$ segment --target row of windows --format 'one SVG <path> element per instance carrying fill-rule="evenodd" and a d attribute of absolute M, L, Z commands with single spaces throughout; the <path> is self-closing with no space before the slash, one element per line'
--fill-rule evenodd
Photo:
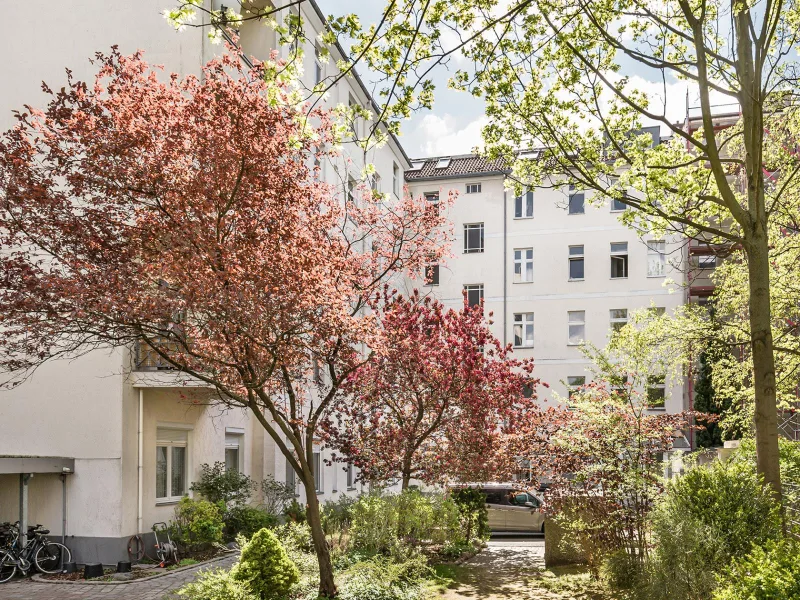
<path fill-rule="evenodd" d="M 518 248 L 513 250 L 514 283 L 533 283 L 534 268 L 533 263 L 533 248 Z M 629 274 L 629 255 L 628 242 L 611 242 L 610 247 L 610 279 L 626 279 Z M 647 241 L 647 277 L 663 277 L 666 273 L 666 253 L 665 242 L 661 240 Z M 464 254 L 484 253 L 484 223 L 464 224 Z M 585 277 L 585 245 L 580 245 L 568 246 L 568 280 L 573 281 L 582 281 Z M 426 285 L 439 285 L 439 272 L 438 265 L 431 265 L 426 275 Z M 431 277 L 431 269 L 435 269 L 435 277 Z"/>
<path fill-rule="evenodd" d="M 513 319 L 513 328 L 514 346 L 519 348 L 534 347 L 534 313 L 515 313 Z M 568 328 L 567 345 L 581 345 L 585 339 L 586 324 L 585 311 L 568 311 Z M 628 310 L 624 308 L 610 309 L 609 314 L 610 331 L 616 332 L 622 329 L 628 322 Z M 654 309 L 655 314 L 663 314 L 665 310 L 662 306 Z M 482 288 L 479 292 L 482 300 Z M 465 288 L 477 286 L 465 286 Z"/>
<path fill-rule="evenodd" d="M 156 459 L 156 501 L 161 502 L 177 501 L 188 493 L 188 430 L 158 427 L 157 432 Z M 243 435 L 239 433 L 226 433 L 225 442 L 225 465 L 227 471 L 240 471 L 242 467 L 241 462 L 243 447 Z M 317 492 L 323 492 L 324 476 L 324 463 L 319 452 L 313 452 L 313 465 Z M 296 489 L 296 475 L 287 460 L 286 464 L 285 483 L 292 489 Z M 348 490 L 355 489 L 355 468 L 349 463 L 346 469 L 346 485 Z"/>
<path fill-rule="evenodd" d="M 647 407 L 651 409 L 661 409 L 665 408 L 666 392 L 666 378 L 662 375 L 649 376 L 646 383 L 645 400 Z M 566 381 L 568 394 L 569 399 L 586 384 L 586 377 L 582 375 L 580 376 L 568 376 Z"/>
<path fill-rule="evenodd" d="M 514 219 L 520 219 L 533 218 L 534 212 L 534 191 L 531 189 L 526 189 L 520 196 L 516 196 L 514 200 Z M 569 190 L 567 206 L 568 210 L 568 214 L 573 215 L 585 214 L 585 191 L 577 190 L 574 186 L 570 186 Z M 611 212 L 621 212 L 627 209 L 627 205 L 623 202 L 616 199 L 611 199 Z M 465 194 L 471 194 L 480 193 L 482 187 L 480 183 L 469 183 L 465 185 Z"/>

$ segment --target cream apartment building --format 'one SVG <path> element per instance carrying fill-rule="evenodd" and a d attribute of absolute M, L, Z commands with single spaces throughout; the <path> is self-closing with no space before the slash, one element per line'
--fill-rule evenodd
<path fill-rule="evenodd" d="M 222 461 L 259 480 L 269 475 L 292 483 L 294 475 L 263 429 L 246 412 L 205 405 L 209 390 L 176 376 L 150 355 L 126 347 L 108 351 L 97 351 L 72 361 L 55 361 L 43 367 L 19 387 L 0 392 L 0 521 L 16 521 L 24 512 L 28 523 L 42 523 L 58 536 L 63 532 L 77 562 L 126 560 L 128 541 L 132 535 L 148 532 L 156 521 L 169 521 L 178 498 L 187 493 L 202 464 Z M 89 80 L 95 71 L 88 59 L 116 44 L 124 54 L 143 48 L 147 61 L 164 65 L 165 73 L 200 74 L 200 67 L 223 48 L 209 43 L 204 28 L 192 28 L 178 34 L 163 19 L 164 0 L 108 3 L 102 0 L 80 0 L 46 8 L 32 20 L 28 5 L 14 1 L 3 8 L 8 21 L 28 25 L 10 29 L 4 39 L 7 58 L 0 67 L 0 77 L 7 83 L 0 98 L 0 129 L 15 125 L 11 111 L 27 104 L 38 106 L 46 100 L 39 86 L 43 79 L 55 87 L 65 80 L 64 67 L 72 68 L 75 78 Z M 342 160 L 322 165 L 323 177 L 346 193 L 348 185 L 360 178 L 365 161 L 375 165 L 378 176 L 371 183 L 391 197 L 402 194 L 403 173 L 411 164 L 397 141 L 392 137 L 387 144 L 366 154 L 352 144 L 344 144 Z M 313 1 L 300 4 L 308 41 L 304 46 L 303 83 L 309 90 L 321 78 L 334 76 L 340 49 L 331 47 L 332 59 L 326 64 L 317 58 L 316 39 L 324 18 Z M 354 471 L 343 465 L 325 465 L 323 453 L 317 453 L 318 491 L 322 501 L 354 490 Z M 264 59 L 277 44 L 273 30 L 253 21 L 241 29 L 241 43 L 246 53 Z M 327 106 L 357 104 L 370 108 L 372 101 L 360 78 L 341 79 L 324 100 Z M 367 124 L 360 120 L 353 127 L 362 136 Z M 282 18 L 296 7 L 282 10 L 277 17 Z M 297 488 L 300 501 L 304 501 L 302 489 Z"/>
<path fill-rule="evenodd" d="M 618 220 L 624 205 L 593 206 L 588 192 L 548 182 L 545 186 L 526 190 L 518 197 L 508 190 L 507 173 L 502 164 L 471 155 L 415 159 L 406 174 L 410 192 L 434 200 L 454 189 L 459 195 L 450 212 L 455 238 L 450 259 L 432 272 L 433 282 L 416 282 L 451 307 L 461 307 L 465 290 L 471 304 L 482 298 L 486 312 L 492 314 L 494 334 L 505 343 L 511 343 L 517 356 L 535 358 L 535 375 L 551 387 L 539 389 L 539 398 L 568 397 L 570 388 L 592 381 L 591 362 L 580 352 L 580 342 L 585 340 L 603 348 L 612 329 L 623 325 L 634 310 L 655 307 L 670 312 L 685 301 L 683 290 L 677 285 L 664 285 L 669 281 L 682 282 L 685 244 L 680 238 L 642 239 Z M 656 399 L 652 410 L 678 412 L 686 407 L 683 379 L 673 381 L 653 380 L 651 394 Z"/>

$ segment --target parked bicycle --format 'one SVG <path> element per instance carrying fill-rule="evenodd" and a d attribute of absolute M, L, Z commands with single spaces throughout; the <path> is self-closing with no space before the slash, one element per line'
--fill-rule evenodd
<path fill-rule="evenodd" d="M 71 561 L 71 552 L 67 547 L 59 543 L 50 541 L 43 537 L 51 532 L 38 524 L 28 528 L 27 542 L 24 547 L 20 547 L 19 538 L 19 522 L 13 524 L 7 523 L 3 525 L 7 532 L 8 539 L 12 539 L 11 544 L 0 550 L 0 583 L 8 581 L 19 571 L 26 575 L 34 567 L 42 573 L 52 574 L 61 572 L 63 564 Z"/>

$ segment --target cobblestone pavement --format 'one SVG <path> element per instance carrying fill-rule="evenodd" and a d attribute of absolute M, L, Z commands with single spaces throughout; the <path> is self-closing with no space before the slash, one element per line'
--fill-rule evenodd
<path fill-rule="evenodd" d="M 215 567 L 227 568 L 233 564 L 237 557 L 233 555 L 214 562 L 147 580 L 133 581 L 129 583 L 111 585 L 95 584 L 59 584 L 38 582 L 30 579 L 15 579 L 0 585 L 0 600 L 118 600 L 122 599 L 143 600 L 161 600 L 165 598 L 175 598 L 173 592 L 194 578 L 199 570 Z"/>

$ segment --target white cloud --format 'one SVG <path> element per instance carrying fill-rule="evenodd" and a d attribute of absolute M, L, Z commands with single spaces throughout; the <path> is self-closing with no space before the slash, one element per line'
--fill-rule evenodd
<path fill-rule="evenodd" d="M 444 156 L 470 153 L 478 146 L 482 146 L 481 129 L 489 122 L 485 116 L 480 116 L 463 127 L 458 128 L 455 118 L 448 114 L 442 116 L 427 114 L 421 120 L 414 131 L 409 132 L 410 136 L 420 140 L 418 153 L 422 156 Z"/>

